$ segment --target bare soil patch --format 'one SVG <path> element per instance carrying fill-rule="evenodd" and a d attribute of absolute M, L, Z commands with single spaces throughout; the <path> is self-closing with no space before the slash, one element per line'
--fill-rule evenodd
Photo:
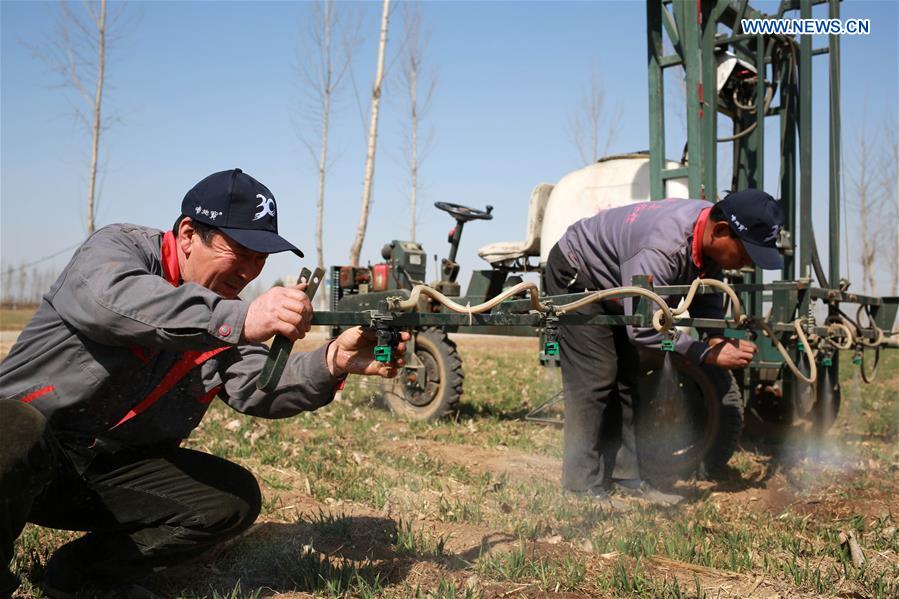
<path fill-rule="evenodd" d="M 460 588 L 475 589 L 484 598 L 523 597 L 584 597 L 584 593 L 544 585 L 539 582 L 497 582 L 484 575 L 472 574 L 472 567 L 481 558 L 506 554 L 522 548 L 529 559 L 562 563 L 575 557 L 584 564 L 586 575 L 597 577 L 622 564 L 627 569 L 641 569 L 647 574 L 677 582 L 681 589 L 700 588 L 710 596 L 792 598 L 817 597 L 775 579 L 753 574 L 740 574 L 661 557 L 654 557 L 639 563 L 616 552 L 596 554 L 588 542 L 566 542 L 557 537 L 525 542 L 506 532 L 483 527 L 426 520 L 415 521 L 415 525 L 446 539 L 445 554 L 424 560 L 406 556 L 391 548 L 396 541 L 396 522 L 382 513 L 352 502 L 323 503 L 302 492 L 286 493 L 265 487 L 265 495 L 277 494 L 286 505 L 281 511 L 294 514 L 288 520 L 263 518 L 239 539 L 205 556 L 199 562 L 172 570 L 147 582 L 158 590 L 181 588 L 200 577 L 211 592 L 226 594 L 238 584 L 243 588 L 259 588 L 263 596 L 308 597 L 315 594 L 299 593 L 273 582 L 283 580 L 283 572 L 290 562 L 310 555 L 358 566 L 375 566 L 387 574 L 382 579 L 385 584 L 434 588 L 450 579 Z M 330 520 L 340 523 L 323 532 L 313 523 Z M 251 564 L 244 557 L 249 553 L 255 556 Z"/>
<path fill-rule="evenodd" d="M 498 351 L 509 350 L 533 351 L 536 355 L 540 340 L 536 337 L 522 337 L 499 335 L 479 335 L 455 333 L 450 335 L 450 339 L 456 343 L 459 349 L 463 351 L 467 349 Z"/>
<path fill-rule="evenodd" d="M 561 460 L 539 455 L 530 454 L 503 446 L 496 449 L 491 449 L 466 445 L 439 442 L 418 439 L 413 441 L 401 441 L 391 442 L 397 451 L 422 451 L 445 462 L 465 467 L 473 472 L 481 474 L 488 473 L 500 476 L 506 476 L 511 479 L 525 481 L 536 478 L 546 481 L 558 481 L 561 470 Z"/>

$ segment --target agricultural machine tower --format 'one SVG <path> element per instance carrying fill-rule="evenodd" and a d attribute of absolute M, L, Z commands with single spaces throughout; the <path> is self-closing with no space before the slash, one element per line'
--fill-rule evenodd
<path fill-rule="evenodd" d="M 840 19 L 839 0 L 783 0 L 775 14 L 764 14 L 743 1 L 650 0 L 646 3 L 650 122 L 650 182 L 652 199 L 662 199 L 664 181 L 686 176 L 690 197 L 716 199 L 717 189 L 778 188 L 787 221 L 779 243 L 785 259 L 779 282 L 764 284 L 760 270 L 733 274 L 748 312 L 783 324 L 801 317 L 807 333 L 814 334 L 817 316 L 825 312 L 824 327 L 847 324 L 853 331 L 854 361 L 863 368 L 863 348 L 875 345 L 875 369 L 883 339 L 877 331 L 890 330 L 895 319 L 897 298 L 868 297 L 849 292 L 849 281 L 840 275 L 841 146 L 840 35 L 829 35 L 827 46 L 813 47 L 813 36 L 745 34 L 742 19 L 812 18 L 814 4 L 827 6 L 815 16 Z M 786 368 L 767 337 L 759 339 L 761 355 L 757 365 L 743 373 L 751 424 L 761 424 L 765 431 L 786 426 L 797 418 L 811 419 L 826 431 L 835 417 L 841 400 L 838 380 L 839 352 L 829 343 L 818 354 L 818 373 L 815 390 Z M 665 166 L 665 107 L 664 70 L 681 69 L 685 80 L 687 136 L 683 165 L 672 169 Z M 820 261 L 812 221 L 813 209 L 823 203 L 825 194 L 818 191 L 813 202 L 812 155 L 826 147 L 828 152 L 828 229 L 820 238 L 828 239 L 828 268 L 826 273 Z M 775 119 L 778 124 L 778 181 L 765 181 L 765 118 Z M 814 60 L 827 62 L 828 97 L 813 97 L 812 88 Z M 718 182 L 718 155 L 727 144 L 733 144 L 733 169 L 730 181 Z M 812 113 L 820 109 L 828 113 L 829 131 L 813 142 Z M 732 134 L 720 136 L 718 124 L 719 113 L 732 119 Z M 805 349 L 799 342 L 787 345 L 792 359 L 799 364 Z M 845 303 L 855 304 L 855 316 L 844 314 Z"/>

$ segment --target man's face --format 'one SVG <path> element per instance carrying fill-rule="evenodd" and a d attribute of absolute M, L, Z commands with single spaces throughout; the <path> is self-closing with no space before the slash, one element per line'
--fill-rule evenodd
<path fill-rule="evenodd" d="M 179 242 L 184 252 L 184 259 L 181 270 L 183 280 L 201 285 L 227 299 L 234 299 L 254 279 L 259 275 L 266 261 L 267 254 L 256 252 L 244 247 L 218 231 L 214 232 L 208 244 L 204 242 L 201 236 L 190 223 L 179 228 Z"/>
<path fill-rule="evenodd" d="M 733 235 L 729 224 L 725 222 L 714 222 L 709 245 L 704 248 L 704 253 L 723 269 L 738 269 L 753 265 L 752 260 L 746 251 L 741 241 Z"/>

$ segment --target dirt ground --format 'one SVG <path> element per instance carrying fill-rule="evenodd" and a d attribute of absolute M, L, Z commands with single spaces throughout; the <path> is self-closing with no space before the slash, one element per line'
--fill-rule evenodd
<path fill-rule="evenodd" d="M 560 490 L 560 428 L 524 422 L 518 405 L 533 377 L 537 339 L 454 335 L 468 370 L 464 402 L 471 407 L 453 419 L 436 423 L 405 423 L 367 403 L 364 385 L 316 413 L 282 421 L 259 422 L 218 408 L 209 414 L 189 445 L 238 461 L 255 473 L 263 491 L 263 513 L 245 534 L 186 565 L 151 576 L 144 585 L 161 597 L 569 597 L 899 597 L 899 439 L 882 409 L 895 411 L 899 369 L 886 370 L 874 395 L 841 414 L 841 419 L 826 439 L 799 438 L 776 448 L 746 440 L 731 462 L 731 470 L 717 480 L 687 479 L 672 486 L 687 499 L 683 506 L 666 511 L 630 498 L 614 508 L 567 496 Z M 72 537 L 68 533 L 48 534 L 29 526 L 20 544 L 18 563 L 27 580 L 16 598 L 38 598 L 41 567 L 53 549 Z M 865 551 L 866 566 L 854 567 L 838 534 L 853 530 Z M 319 331 L 297 345 L 300 351 L 316 347 L 325 337 Z"/>
<path fill-rule="evenodd" d="M 305 553 L 322 555 L 334 560 L 373 564 L 386 574 L 382 582 L 434 589 L 443 581 L 453 580 L 459 589 L 476 589 L 478 597 L 541 597 L 626 596 L 630 595 L 548 590 L 535 583 L 498 582 L 472 573 L 472 565 L 486 556 L 509 553 L 521 543 L 515 534 L 488 526 L 446 523 L 423 514 L 416 515 L 416 525 L 446 539 L 443 556 L 424 559 L 403 556 L 390 548 L 395 543 L 397 519 L 410 516 L 400 506 L 376 510 L 351 502 L 317 501 L 304 491 L 280 492 L 281 510 L 304 522 L 287 524 L 279 517 L 263 518 L 236 543 L 244 549 L 258 547 L 275 554 L 225 572 L 220 559 L 226 548 L 196 564 L 172 572 L 155 582 L 162 587 L 179 587 L 188 579 L 203 578 L 213 589 L 260 588 L 263 596 L 288 597 L 309 597 L 317 595 L 268 586 L 279 578 L 280 562 Z M 725 484 L 695 483 L 679 485 L 680 491 L 695 497 L 703 496 L 725 509 L 769 514 L 774 519 L 789 509 L 812 519 L 838 519 L 843 516 L 867 513 L 899 513 L 899 499 L 895 494 L 871 493 L 843 500 L 827 492 L 799 497 L 781 473 L 739 491 Z M 680 588 L 691 589 L 699 585 L 705 595 L 685 592 L 684 596 L 783 598 L 820 597 L 818 592 L 801 589 L 774 577 L 752 572 L 738 573 L 654 555 L 638 565 L 645 575 L 678 581 Z M 534 476 L 549 480 L 557 479 L 561 462 L 507 450 L 488 450 L 421 443 L 413 448 L 460 461 L 461 449 L 466 449 L 467 464 L 479 472 L 508 475 L 525 480 Z M 626 568 L 637 568 L 636 561 L 618 552 L 597 553 L 588 540 L 565 539 L 559 535 L 547 535 L 529 542 L 526 551 L 547 560 L 576 558 L 585 565 L 588 575 L 606 571 L 614 564 L 624 564 Z M 344 518 L 347 524 L 338 535 L 316 534 L 307 522 L 324 517 Z M 408 442 L 397 442 L 391 449 L 400 452 L 411 449 Z M 855 590 L 835 596 L 850 597 L 874 596 Z M 271 476 L 284 475 L 283 470 L 268 471 Z M 303 481 L 295 480 L 294 487 L 302 489 Z M 668 596 L 650 593 L 644 596 Z"/>

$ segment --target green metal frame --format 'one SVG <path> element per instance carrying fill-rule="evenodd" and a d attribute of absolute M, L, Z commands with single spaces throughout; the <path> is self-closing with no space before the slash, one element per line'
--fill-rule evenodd
<path fill-rule="evenodd" d="M 819 298 L 827 303 L 830 318 L 839 315 L 839 303 L 850 298 L 838 290 L 841 282 L 839 263 L 841 164 L 840 71 L 840 37 L 830 35 L 827 47 L 813 48 L 811 36 L 792 37 L 745 34 L 741 28 L 741 18 L 782 18 L 794 10 L 803 19 L 811 18 L 813 5 L 828 4 L 828 18 L 840 18 L 840 0 L 782 0 L 776 14 L 765 14 L 751 7 L 748 0 L 647 0 L 647 47 L 649 88 L 650 174 L 651 200 L 663 198 L 665 180 L 686 174 L 691 197 L 717 199 L 718 120 L 715 52 L 724 48 L 755 67 L 758 77 L 755 114 L 733 119 L 734 135 L 751 127 L 755 128 L 734 142 L 732 186 L 738 189 L 748 187 L 765 188 L 765 117 L 779 118 L 780 140 L 780 194 L 786 216 L 786 230 L 794 241 L 798 238 L 798 251 L 786 253 L 781 279 L 806 285 L 811 281 L 813 253 L 812 208 L 813 105 L 812 70 L 813 56 L 824 56 L 828 63 L 829 164 L 828 281 L 830 289 L 807 292 L 779 290 L 765 284 L 741 297 L 749 314 L 760 314 L 765 296 L 773 300 L 772 319 L 783 323 L 810 312 L 811 301 Z M 686 85 L 687 137 L 687 163 L 675 169 L 666 169 L 665 139 L 664 69 L 682 68 Z M 779 90 L 778 106 L 766 105 L 766 81 L 774 81 Z M 880 299 L 851 296 L 851 301 L 877 307 Z M 755 285 L 763 280 L 759 269 L 743 280 Z M 796 383 L 790 375 L 786 377 L 785 388 Z M 666 39 L 673 53 L 665 54 Z"/>
<path fill-rule="evenodd" d="M 546 326 L 547 319 L 551 317 L 559 325 L 631 325 L 639 327 L 649 326 L 656 307 L 652 302 L 639 299 L 634 315 L 598 314 L 591 315 L 577 314 L 548 315 L 535 313 L 529 299 L 507 300 L 488 313 L 474 314 L 447 312 L 391 312 L 386 306 L 386 299 L 405 299 L 409 297 L 409 290 L 396 290 L 388 292 L 367 294 L 368 302 L 355 311 L 315 312 L 311 324 L 344 327 L 359 325 L 374 326 L 378 321 L 396 329 L 418 329 L 424 327 L 438 327 L 451 332 L 470 332 L 486 334 L 527 335 L 536 336 L 538 330 Z M 879 308 L 888 306 L 883 314 L 892 321 L 896 313 L 895 303 L 889 304 L 879 298 L 842 293 L 838 291 L 812 287 L 802 281 L 733 285 L 738 294 L 769 292 L 773 294 L 775 308 L 765 321 L 769 329 L 780 334 L 781 342 L 787 345 L 794 331 L 792 323 L 793 316 L 800 306 L 810 298 L 825 299 L 829 301 L 850 301 Z M 761 333 L 761 327 L 752 320 L 743 327 L 735 328 L 733 321 L 703 318 L 683 318 L 678 320 L 678 326 L 725 330 L 731 337 L 747 331 Z M 689 290 L 690 285 L 653 286 L 646 277 L 635 277 L 633 284 L 647 288 L 662 296 L 685 296 Z M 779 368 L 782 361 L 777 353 L 761 351 L 751 366 L 755 368 Z M 591 294 L 579 293 L 565 295 L 540 297 L 542 302 L 560 306 Z M 829 333 L 826 326 L 812 326 L 808 331 L 824 337 Z M 701 287 L 697 294 L 718 293 L 716 289 Z M 870 338 L 874 337 L 873 329 L 862 333 Z"/>
<path fill-rule="evenodd" d="M 789 11 L 799 9 L 801 18 L 811 18 L 813 5 L 828 3 L 830 18 L 839 18 L 839 0 L 783 0 L 776 15 L 764 14 L 750 7 L 747 0 L 647 0 L 650 158 L 650 199 L 663 199 L 665 180 L 686 175 L 690 197 L 717 199 L 718 113 L 715 52 L 725 48 L 754 66 L 758 75 L 756 105 L 765 107 L 766 85 L 769 72 L 779 74 L 780 106 L 757 111 L 754 119 L 734 122 L 734 134 L 755 126 L 734 148 L 734 172 L 730 186 L 764 188 L 764 117 L 780 117 L 781 162 L 780 175 L 781 198 L 787 213 L 787 231 L 796 232 L 797 214 L 810 214 L 812 205 L 812 57 L 825 54 L 829 62 L 830 168 L 829 192 L 830 200 L 830 280 L 835 283 L 839 277 L 840 139 L 840 44 L 838 36 L 830 36 L 828 48 L 813 49 L 811 36 L 802 36 L 798 43 L 783 37 L 744 34 L 740 27 L 742 18 L 781 18 Z M 664 69 L 683 68 L 686 86 L 687 135 L 687 164 L 673 169 L 666 168 L 665 141 Z M 799 262 L 789 256 L 782 272 L 783 280 L 811 277 L 811 218 L 801 218 L 799 222 Z M 791 55 L 774 53 L 775 46 L 787 42 L 794 46 L 796 68 L 790 63 Z M 665 39 L 670 43 L 674 54 L 664 54 Z M 719 26 L 729 29 L 731 34 L 719 34 Z"/>

